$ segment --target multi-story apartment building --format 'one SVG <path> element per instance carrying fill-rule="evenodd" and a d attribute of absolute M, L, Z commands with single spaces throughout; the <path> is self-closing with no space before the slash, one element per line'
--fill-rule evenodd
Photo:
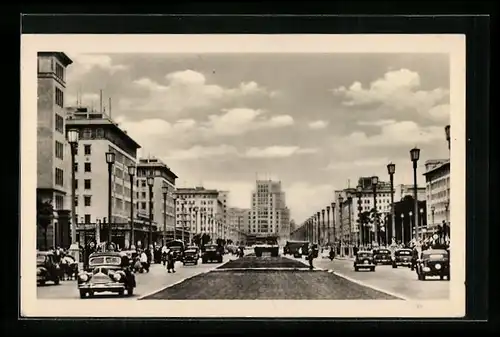
<path fill-rule="evenodd" d="M 194 234 L 209 234 L 213 241 L 219 238 L 224 238 L 224 233 L 228 230 L 224 228 L 224 213 L 227 220 L 227 208 L 224 207 L 224 199 L 227 203 L 227 192 L 220 193 L 218 190 L 208 189 L 200 186 L 193 188 L 177 188 L 176 193 L 176 219 L 178 228 L 183 228 L 189 235 L 191 242 Z"/>
<path fill-rule="evenodd" d="M 152 196 L 151 194 L 152 207 L 151 212 L 152 222 L 154 222 L 158 231 L 155 234 L 154 240 L 157 244 L 162 240 L 170 240 L 174 238 L 175 209 L 174 201 L 175 187 L 175 182 L 178 177 L 167 165 L 157 158 L 142 158 L 137 162 L 136 197 L 136 202 L 137 216 L 146 220 L 149 219 L 149 204 L 150 200 L 149 189 L 147 182 L 147 177 L 153 177 Z M 168 191 L 165 195 L 163 187 L 167 187 Z"/>
<path fill-rule="evenodd" d="M 220 217 L 220 221 L 222 222 L 221 227 L 222 225 L 222 231 L 221 236 L 226 239 L 229 233 L 228 218 L 227 209 L 228 211 L 229 197 L 229 191 L 217 191 L 219 192 L 218 199 L 220 202 L 222 206 L 222 213 Z"/>
<path fill-rule="evenodd" d="M 437 230 L 437 226 L 441 224 L 445 221 L 449 226 L 450 214 L 450 163 L 449 159 L 443 159 L 439 160 L 429 160 L 425 162 L 426 170 L 424 174 L 426 181 L 426 194 L 427 216 L 428 232 L 434 232 Z"/>
<path fill-rule="evenodd" d="M 256 189 L 252 194 L 251 220 L 249 234 L 262 235 L 275 235 L 279 236 L 282 232 L 282 228 L 288 227 L 284 224 L 289 222 L 289 212 L 286 207 L 285 198 L 285 192 L 282 191 L 281 186 L 281 182 L 269 180 L 256 180 Z"/>
<path fill-rule="evenodd" d="M 230 207 L 232 208 L 228 208 L 228 227 L 229 235 L 226 237 L 234 242 L 238 242 L 241 241 L 243 233 L 246 233 L 249 226 L 249 217 L 250 209 L 238 208 Z"/>
<path fill-rule="evenodd" d="M 65 123 L 66 115 L 64 107 L 64 99 L 66 88 L 66 69 L 73 61 L 63 52 L 39 52 L 37 56 L 37 98 L 37 187 L 37 204 L 49 202 L 54 210 L 54 217 L 46 229 L 40 227 L 41 223 L 37 225 L 37 247 L 41 249 L 47 249 L 51 246 L 59 246 L 70 247 L 70 234 L 69 221 L 71 174 L 70 148 L 66 138 L 66 127 Z M 47 248 L 45 244 L 45 236 L 47 240 Z"/>
<path fill-rule="evenodd" d="M 76 212 L 78 221 L 78 239 L 81 245 L 90 240 L 107 241 L 109 225 L 111 221 L 112 240 L 121 247 L 128 246 L 130 242 L 130 230 L 131 192 L 131 185 L 128 173 L 128 167 L 136 164 L 137 149 L 141 146 L 134 140 L 105 114 L 81 107 L 79 108 L 67 108 L 66 128 L 79 130 L 79 139 L 76 150 L 75 165 Z M 106 152 L 115 152 L 115 161 L 112 166 L 111 177 L 112 181 L 111 198 L 111 219 L 108 219 L 108 166 L 106 159 Z M 143 227 L 145 223 L 137 218 L 135 229 L 137 238 L 141 237 L 139 232 L 147 232 L 147 228 Z M 133 184 L 137 183 L 134 177 Z M 96 231 L 96 227 L 101 229 Z"/>
<path fill-rule="evenodd" d="M 402 200 L 406 196 L 414 196 L 414 186 L 411 184 L 401 184 L 397 186 L 396 185 L 395 190 L 394 201 L 397 202 Z M 426 200 L 426 188 L 424 187 L 418 187 L 417 185 L 417 200 L 421 201 Z"/>

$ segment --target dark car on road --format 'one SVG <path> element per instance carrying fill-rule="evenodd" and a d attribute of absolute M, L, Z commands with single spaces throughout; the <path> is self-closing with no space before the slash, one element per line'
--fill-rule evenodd
<path fill-rule="evenodd" d="M 375 249 L 373 250 L 374 258 L 374 263 L 377 265 L 388 265 L 392 264 L 392 259 L 391 255 L 392 255 L 390 250 L 385 248 L 378 248 L 380 249 Z"/>
<path fill-rule="evenodd" d="M 258 238 L 254 246 L 254 252 L 257 258 L 258 257 L 266 256 L 278 257 L 279 255 L 279 249 L 278 238 L 274 236 L 268 236 L 266 237 Z"/>
<path fill-rule="evenodd" d="M 175 262 L 176 261 L 183 261 L 183 254 L 185 249 L 185 245 L 183 241 L 179 240 L 173 240 L 166 243 L 165 246 L 173 252 Z"/>
<path fill-rule="evenodd" d="M 392 262 L 392 266 L 393 268 L 397 268 L 399 266 L 411 267 L 412 261 L 412 250 L 410 249 L 399 249 L 394 252 L 394 254 Z"/>
<path fill-rule="evenodd" d="M 213 244 L 208 244 L 203 247 L 202 256 L 202 263 L 204 264 L 210 262 L 214 262 L 222 263 L 223 259 L 223 257 L 220 250 L 217 245 Z"/>
<path fill-rule="evenodd" d="M 426 280 L 426 276 L 439 276 L 442 281 L 445 277 L 450 281 L 449 254 L 446 250 L 442 249 L 431 249 L 422 252 L 420 258 L 417 262 L 416 269 L 418 280 Z"/>
<path fill-rule="evenodd" d="M 200 257 L 199 248 L 196 246 L 190 246 L 184 251 L 183 260 L 183 265 L 190 264 L 192 264 L 197 265 Z"/>
<path fill-rule="evenodd" d="M 36 256 L 37 266 L 37 283 L 40 285 L 44 285 L 48 281 L 54 282 L 54 284 L 58 285 L 60 281 L 61 273 L 61 269 L 59 264 L 55 263 L 55 258 L 54 253 L 50 252 L 37 252 L 37 258 Z"/>
<path fill-rule="evenodd" d="M 89 265 L 87 270 L 81 272 L 78 276 L 78 289 L 80 294 L 80 298 L 85 298 L 88 294 L 91 298 L 95 293 L 104 292 L 113 292 L 123 297 L 125 290 L 128 296 L 132 296 L 136 283 L 134 274 L 130 271 L 128 257 L 124 254 L 116 252 L 98 252 L 90 255 L 89 260 Z"/>
<path fill-rule="evenodd" d="M 374 257 L 373 252 L 369 251 L 358 251 L 355 258 L 354 263 L 354 269 L 357 273 L 360 269 L 368 269 L 371 271 L 375 271 L 376 264 L 374 262 Z"/>

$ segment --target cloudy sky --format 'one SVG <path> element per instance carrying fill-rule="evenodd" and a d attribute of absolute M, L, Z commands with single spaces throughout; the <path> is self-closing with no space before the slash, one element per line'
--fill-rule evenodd
<path fill-rule="evenodd" d="M 421 148 L 418 177 L 423 185 L 424 160 L 449 157 L 443 127 L 449 123 L 449 62 L 447 54 L 338 54 L 69 54 L 74 61 L 68 70 L 66 105 L 74 106 L 79 91 L 84 105 L 99 107 L 99 90 L 103 90 L 104 102 L 107 110 L 108 97 L 112 97 L 112 118 L 143 146 L 141 154 L 155 156 L 165 161 L 179 177 L 178 186 L 198 185 L 231 191 L 230 204 L 239 207 L 249 207 L 256 176 L 281 180 L 287 195 L 287 203 L 295 220 L 301 222 L 333 200 L 333 191 L 355 185 L 359 176 L 378 175 L 381 180 L 388 180 L 386 165 L 391 161 L 396 164 L 395 184 L 412 182 L 412 168 L 408 151 L 415 146 Z"/>

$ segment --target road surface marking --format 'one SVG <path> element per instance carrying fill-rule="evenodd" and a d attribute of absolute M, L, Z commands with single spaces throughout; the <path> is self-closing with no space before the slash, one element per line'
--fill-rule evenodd
<path fill-rule="evenodd" d="M 362 281 L 357 280 L 338 272 L 334 271 L 330 272 L 349 281 L 365 287 L 371 288 L 372 289 L 389 295 L 406 301 L 411 301 L 413 300 L 404 295 L 395 293 L 375 286 L 369 284 Z"/>
<path fill-rule="evenodd" d="M 205 270 L 190 276 L 186 277 L 183 278 L 171 284 L 166 286 L 162 286 L 162 287 L 146 294 L 139 297 L 138 298 L 137 300 L 141 300 L 147 297 L 167 289 L 183 282 L 194 277 L 208 273 L 216 269 L 217 267 L 222 266 L 227 263 L 233 260 L 229 259 L 229 260 L 219 265 L 212 267 L 209 268 Z"/>

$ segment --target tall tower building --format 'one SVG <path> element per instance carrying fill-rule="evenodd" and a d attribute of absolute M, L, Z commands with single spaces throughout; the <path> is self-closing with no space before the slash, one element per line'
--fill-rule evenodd
<path fill-rule="evenodd" d="M 249 234 L 266 235 L 279 235 L 285 226 L 285 222 L 289 221 L 289 210 L 286 208 L 285 195 L 281 188 L 281 182 L 269 180 L 256 180 L 256 188 L 252 195 L 251 224 L 249 230 Z"/>
<path fill-rule="evenodd" d="M 37 205 L 42 205 L 47 202 L 53 206 L 54 211 L 52 220 L 45 229 L 42 225 L 43 221 L 37 224 L 37 248 L 42 249 L 47 249 L 51 246 L 65 246 L 69 247 L 70 239 L 69 221 L 71 165 L 69 144 L 66 140 L 65 123 L 64 95 L 66 90 L 66 68 L 73 62 L 64 52 L 39 52 L 37 56 L 37 75 L 38 81 L 37 98 Z"/>

